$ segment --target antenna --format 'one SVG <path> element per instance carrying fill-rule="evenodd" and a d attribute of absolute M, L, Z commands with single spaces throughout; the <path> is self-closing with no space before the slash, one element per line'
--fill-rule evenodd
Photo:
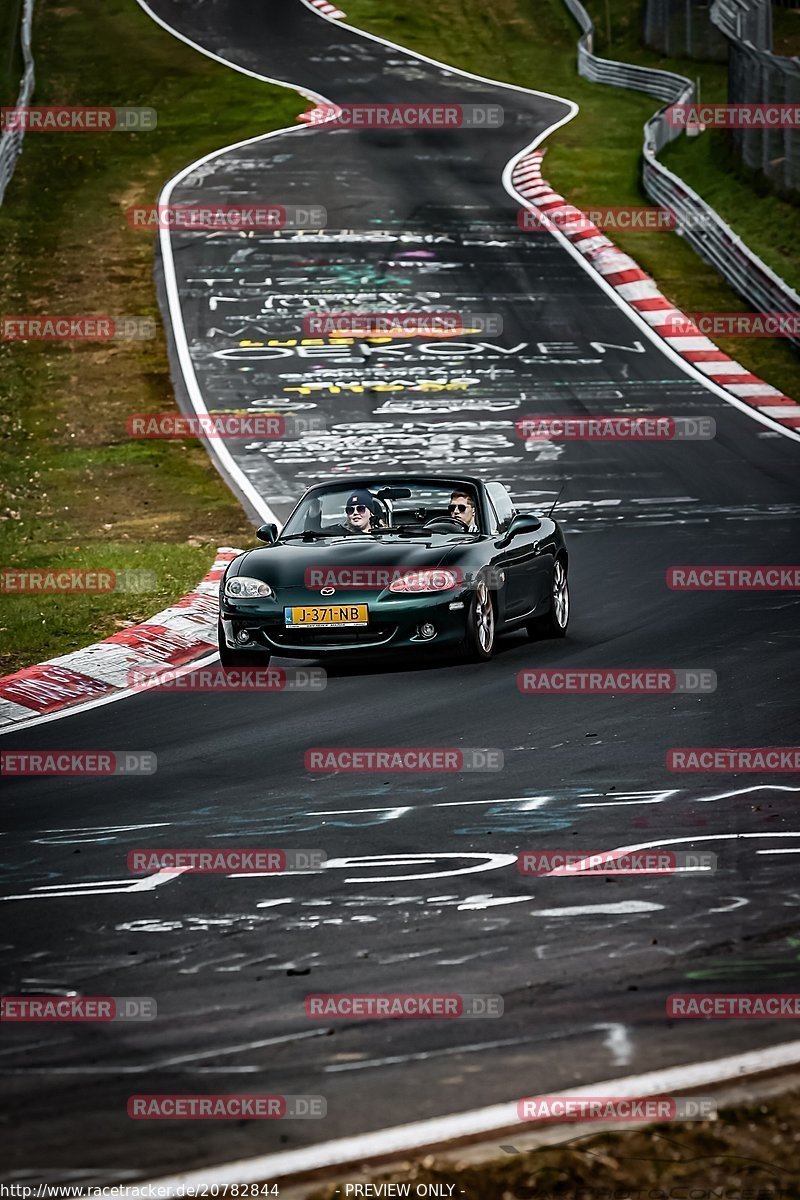
<path fill-rule="evenodd" d="M 551 517 L 554 510 L 563 493 L 566 486 L 566 482 L 562 484 L 562 485 L 555 499 L 551 508 L 547 514 L 548 518 Z"/>

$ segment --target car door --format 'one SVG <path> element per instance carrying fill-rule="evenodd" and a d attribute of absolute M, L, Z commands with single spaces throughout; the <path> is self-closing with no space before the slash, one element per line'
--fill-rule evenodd
<path fill-rule="evenodd" d="M 543 597 L 549 587 L 549 570 L 552 566 L 552 556 L 542 555 L 540 531 L 527 531 L 514 536 L 508 544 L 499 551 L 501 566 L 506 575 L 505 610 L 506 620 L 521 617 L 531 612 Z M 493 511 L 497 519 L 497 530 L 500 538 L 506 534 L 516 513 L 510 496 L 502 483 L 487 484 L 487 494 Z"/>

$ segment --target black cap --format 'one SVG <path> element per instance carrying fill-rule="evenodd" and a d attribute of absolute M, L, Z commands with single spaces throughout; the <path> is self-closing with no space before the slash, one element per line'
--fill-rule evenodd
<path fill-rule="evenodd" d="M 345 507 L 357 504 L 365 505 L 370 512 L 374 511 L 374 499 L 367 489 L 356 489 L 347 499 Z"/>

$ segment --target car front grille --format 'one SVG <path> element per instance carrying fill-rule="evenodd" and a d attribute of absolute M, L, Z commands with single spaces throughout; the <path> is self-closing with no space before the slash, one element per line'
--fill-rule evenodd
<path fill-rule="evenodd" d="M 396 627 L 383 627 L 328 629 L 294 629 L 288 632 L 283 626 L 276 626 L 265 631 L 266 635 L 274 644 L 295 647 L 306 647 L 375 645 L 389 641 L 396 631 Z"/>

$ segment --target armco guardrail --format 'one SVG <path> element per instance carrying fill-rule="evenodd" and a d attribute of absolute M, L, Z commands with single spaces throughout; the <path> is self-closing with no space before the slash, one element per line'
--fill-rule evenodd
<path fill-rule="evenodd" d="M 696 0 L 644 0 L 643 27 L 643 43 L 666 57 L 672 56 L 693 58 L 705 61 L 728 62 L 728 42 L 721 32 L 711 21 L 707 3 L 700 3 Z"/>
<path fill-rule="evenodd" d="M 578 46 L 578 74 L 591 81 L 645 92 L 665 101 L 675 101 L 688 85 L 690 89 L 689 99 L 694 99 L 694 85 L 683 76 L 669 72 L 599 58 L 593 53 L 594 27 L 590 17 L 580 0 L 565 0 L 566 6 L 575 18 L 582 30 Z"/>
<path fill-rule="evenodd" d="M 710 17 L 713 23 L 730 39 L 750 42 L 756 48 L 767 51 L 772 51 L 772 31 L 771 0 L 714 0 L 710 9 Z"/>
<path fill-rule="evenodd" d="M 657 112 L 644 126 L 643 164 L 643 187 L 654 202 L 675 213 L 679 223 L 679 233 L 700 256 L 713 265 L 732 287 L 755 309 L 762 312 L 800 312 L 800 296 L 767 266 L 696 192 L 658 160 L 657 155 L 669 143 L 681 135 L 682 127 L 669 124 L 666 115 L 669 104 Z M 594 30 L 592 21 L 580 0 L 563 0 L 582 30 L 578 46 L 578 71 L 581 76 L 594 82 L 641 91 L 673 104 L 691 104 L 696 98 L 694 82 L 678 74 L 599 58 L 593 54 Z M 800 347 L 800 337 L 790 339 Z"/>
<path fill-rule="evenodd" d="M 34 65 L 31 45 L 33 9 L 34 0 L 24 0 L 20 30 L 20 36 L 24 69 L 17 100 L 17 107 L 27 106 L 30 102 L 34 85 Z M 3 200 L 8 183 L 11 178 L 22 147 L 23 130 L 14 128 L 4 130 L 0 135 L 0 205 Z"/>
<path fill-rule="evenodd" d="M 771 0 L 712 0 L 709 18 L 728 40 L 728 100 L 733 103 L 751 103 L 800 105 L 800 59 L 773 54 Z M 780 192 L 800 196 L 800 128 L 779 127 L 763 129 L 743 129 L 731 131 L 730 137 L 737 154 L 747 167 L 762 174 Z"/>

